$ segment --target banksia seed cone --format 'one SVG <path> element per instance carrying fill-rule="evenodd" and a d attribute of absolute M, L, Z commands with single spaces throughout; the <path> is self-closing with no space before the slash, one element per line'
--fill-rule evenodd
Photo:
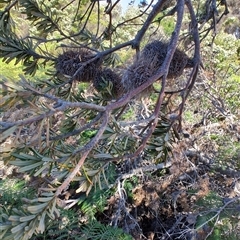
<path fill-rule="evenodd" d="M 92 58 L 94 54 L 89 50 L 87 49 L 81 48 L 77 50 L 76 51 L 70 50 L 64 52 L 63 54 L 59 55 L 56 61 L 56 70 L 61 74 L 67 75 L 73 77 L 80 67 L 82 67 L 82 68 L 76 75 L 73 80 L 76 80 L 82 82 L 88 82 L 92 81 L 98 70 L 101 66 L 101 61 L 99 60 L 92 62 L 89 63 L 85 65 L 84 64 Z"/>
<path fill-rule="evenodd" d="M 124 74 L 122 81 L 126 93 L 127 92 L 141 85 L 146 82 L 149 78 L 154 75 L 163 63 L 167 54 L 168 43 L 161 41 L 156 40 L 146 45 L 140 54 L 139 58 L 130 66 Z M 185 68 L 193 66 L 193 62 L 182 50 L 176 49 L 169 67 L 168 78 L 175 78 L 181 76 Z"/>
<path fill-rule="evenodd" d="M 156 40 L 146 45 L 143 50 L 141 56 L 141 58 L 145 59 L 152 60 L 152 64 L 158 69 L 163 63 L 167 54 L 168 43 L 161 41 Z M 182 51 L 178 49 L 176 49 L 173 56 L 172 60 L 170 64 L 168 75 L 167 77 L 170 78 L 175 78 L 181 76 L 183 72 L 184 68 L 193 66 L 193 61 Z"/>
<path fill-rule="evenodd" d="M 140 86 L 144 83 L 155 73 L 155 69 L 153 69 L 151 64 L 146 64 L 146 62 L 139 59 L 140 60 L 135 61 L 126 71 L 123 75 L 122 81 L 123 89 L 124 87 L 124 92 L 127 92 L 132 90 Z"/>
<path fill-rule="evenodd" d="M 118 98 L 122 96 L 123 94 L 123 88 L 121 83 L 121 79 L 119 75 L 108 68 L 98 72 L 98 74 L 94 77 L 93 81 L 93 85 L 94 87 L 97 91 L 102 93 L 104 97 L 108 98 L 106 99 Z M 106 90 L 106 88 L 109 84 L 110 83 L 112 85 L 111 94 Z"/>

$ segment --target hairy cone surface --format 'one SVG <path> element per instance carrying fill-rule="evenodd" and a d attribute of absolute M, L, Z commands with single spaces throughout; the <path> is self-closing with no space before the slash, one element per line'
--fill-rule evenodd
<path fill-rule="evenodd" d="M 146 45 L 140 54 L 139 58 L 135 60 L 133 64 L 127 69 L 123 76 L 122 83 L 124 87 L 124 91 L 126 92 L 130 91 L 146 82 L 150 77 L 154 75 L 163 63 L 167 54 L 168 43 L 162 41 L 156 40 Z M 191 59 L 182 51 L 178 49 L 176 49 L 169 67 L 168 78 L 176 78 L 182 75 L 184 68 L 192 67 L 193 63 Z"/>
<path fill-rule="evenodd" d="M 75 51 L 71 50 L 69 50 L 64 52 L 63 54 L 59 55 L 56 61 L 56 68 L 59 73 L 73 77 L 77 70 L 81 67 L 83 68 L 76 74 L 76 75 L 73 80 L 76 80 L 82 82 L 88 82 L 92 81 L 95 76 L 100 68 L 101 68 L 101 61 L 98 60 L 87 64 L 85 63 L 88 61 L 92 58 L 94 54 L 89 50 L 87 49 L 81 48 Z"/>

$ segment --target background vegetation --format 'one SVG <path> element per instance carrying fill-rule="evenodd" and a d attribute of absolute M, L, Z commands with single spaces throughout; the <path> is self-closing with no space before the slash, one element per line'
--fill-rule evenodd
<path fill-rule="evenodd" d="M 0 3 L 1 110 L 0 209 L 0 239 L 195 239 L 240 239 L 240 103 L 239 98 L 240 84 L 240 14 L 237 1 L 194 1 L 143 1 L 137 4 L 132 1 L 124 12 L 120 1 L 80 1 L 4 0 Z M 140 61 L 146 45 L 154 40 L 165 42 L 168 49 L 157 69 L 153 66 L 154 58 Z M 183 52 L 192 61 L 192 66 L 177 74 L 178 66 L 184 63 Z M 126 89 L 122 79 L 135 85 L 135 89 Z M 180 50 L 182 58 L 175 53 Z"/>

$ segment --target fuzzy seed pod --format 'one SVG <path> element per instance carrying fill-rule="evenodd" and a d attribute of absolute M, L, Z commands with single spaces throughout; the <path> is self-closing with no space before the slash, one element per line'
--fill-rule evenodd
<path fill-rule="evenodd" d="M 95 89 L 99 92 L 100 92 L 108 99 L 118 98 L 122 96 L 123 94 L 123 88 L 121 83 L 121 79 L 119 75 L 108 68 L 106 68 L 103 70 L 98 72 L 98 74 L 94 77 L 93 81 L 93 85 Z M 106 88 L 109 84 L 110 83 L 112 87 L 111 91 L 111 95 L 106 89 Z"/>
<path fill-rule="evenodd" d="M 64 52 L 63 54 L 59 55 L 56 61 L 56 66 L 55 64 L 56 69 L 60 74 L 67 75 L 73 77 L 77 70 L 81 67 L 84 67 L 75 75 L 74 80 L 82 82 L 90 82 L 94 78 L 97 73 L 98 69 L 102 68 L 101 67 L 101 61 L 99 60 L 84 65 L 84 63 L 90 60 L 94 55 L 90 50 L 83 48 L 81 48 L 77 50 L 69 50 Z"/>
<path fill-rule="evenodd" d="M 140 86 L 144 83 L 155 73 L 151 67 L 151 65 L 147 65 L 143 62 L 145 61 L 135 61 L 126 71 L 123 75 L 122 81 L 123 89 L 124 87 L 124 92 L 128 92 Z"/>
<path fill-rule="evenodd" d="M 151 60 L 153 65 L 158 69 L 163 63 L 167 54 L 168 44 L 168 43 L 161 41 L 156 40 L 146 45 L 143 50 L 140 58 L 145 59 Z M 172 60 L 170 64 L 168 75 L 168 78 L 175 78 L 181 76 L 185 67 L 192 67 L 193 65 L 192 59 L 191 59 L 182 51 L 178 49 L 176 49 L 173 56 Z"/>
<path fill-rule="evenodd" d="M 134 61 L 134 62 L 125 72 L 122 79 L 122 83 L 124 87 L 124 91 L 126 92 L 130 91 L 146 82 L 150 77 L 154 75 L 163 63 L 167 54 L 168 43 L 161 41 L 156 40 L 146 45 L 140 54 L 139 58 Z M 176 78 L 182 75 L 184 68 L 191 67 L 193 66 L 193 62 L 182 50 L 176 49 L 169 67 L 168 78 Z"/>

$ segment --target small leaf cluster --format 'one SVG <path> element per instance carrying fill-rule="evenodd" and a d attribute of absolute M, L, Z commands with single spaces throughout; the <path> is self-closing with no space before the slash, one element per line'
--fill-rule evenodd
<path fill-rule="evenodd" d="M 24 201 L 29 204 L 25 204 L 21 207 L 17 208 L 12 208 L 10 212 L 7 214 L 3 212 L 1 214 L 1 224 L 0 226 L 2 231 L 0 235 L 2 239 L 10 240 L 11 239 L 29 239 L 35 234 L 43 233 L 45 231 L 47 222 L 50 220 L 54 220 L 60 216 L 59 210 L 57 208 L 57 200 L 52 193 L 51 190 L 49 190 L 43 193 L 42 193 L 41 197 L 36 198 L 31 200 L 25 198 Z M 48 220 L 46 222 L 46 215 Z"/>
<path fill-rule="evenodd" d="M 35 52 L 33 50 L 33 43 L 30 39 L 24 41 L 18 38 L 16 35 L 12 34 L 10 38 L 8 34 L 3 33 L 1 37 L 0 38 L 0 56 L 3 60 L 4 62 L 8 63 L 11 61 L 16 60 L 14 64 L 18 64 L 21 61 L 23 64 L 25 73 L 28 74 L 34 75 L 36 72 L 38 68 L 38 61 L 41 56 Z"/>
<path fill-rule="evenodd" d="M 131 236 L 125 233 L 124 233 L 122 229 L 116 228 L 110 226 L 106 226 L 96 221 L 93 221 L 82 228 L 83 236 L 83 237 L 79 239 L 91 239 L 95 240 L 106 239 L 113 240 L 117 239 L 122 240 L 131 240 L 132 238 Z"/>
<path fill-rule="evenodd" d="M 22 13 L 26 15 L 28 20 L 32 22 L 37 28 L 37 30 L 41 36 L 42 33 L 46 34 L 50 33 L 58 29 L 58 22 L 60 18 L 59 16 L 55 15 L 55 13 L 44 1 L 24 0 L 19 2 L 22 8 Z"/>

